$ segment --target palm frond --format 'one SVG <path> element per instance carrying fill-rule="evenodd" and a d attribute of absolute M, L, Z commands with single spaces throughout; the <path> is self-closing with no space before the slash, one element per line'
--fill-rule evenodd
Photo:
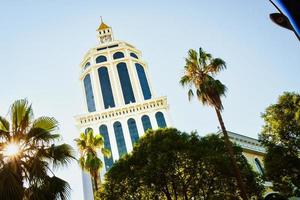
<path fill-rule="evenodd" d="M 206 53 L 200 46 L 199 51 L 199 56 L 198 60 L 200 61 L 198 61 L 201 65 L 202 69 L 203 69 L 207 66 L 207 62 L 208 62 L 212 59 L 212 55 L 208 53 Z"/>
<path fill-rule="evenodd" d="M 189 89 L 188 94 L 188 98 L 190 102 L 191 100 L 194 96 L 194 93 L 192 89 Z"/>
<path fill-rule="evenodd" d="M 13 134 L 20 134 L 20 131 L 24 130 L 28 127 L 32 120 L 33 116 L 33 112 L 31 106 L 26 99 L 22 99 L 14 102 L 11 107 L 10 111 L 12 123 L 12 126 Z"/>
<path fill-rule="evenodd" d="M 22 183 L 16 174 L 6 165 L 0 169 L 0 199 L 23 199 L 24 190 L 23 187 Z"/>
<path fill-rule="evenodd" d="M 46 154 L 42 155 L 45 156 L 51 162 L 54 168 L 60 167 L 61 166 L 65 166 L 69 164 L 74 158 L 75 160 L 74 152 L 73 148 L 70 145 L 66 144 L 56 145 L 52 144 L 47 150 L 46 148 Z"/>
<path fill-rule="evenodd" d="M 103 148 L 101 149 L 101 153 L 102 153 L 104 157 L 109 158 L 111 157 L 111 153 L 108 149 Z"/>
<path fill-rule="evenodd" d="M 35 200 L 50 200 L 48 199 L 57 200 L 65 200 L 70 198 L 70 194 L 71 190 L 70 185 L 65 181 L 55 176 L 51 177 L 47 176 L 42 182 L 31 185 L 26 191 L 26 199 Z"/>
<path fill-rule="evenodd" d="M 180 84 L 183 86 L 185 86 L 191 83 L 191 80 L 189 76 L 185 75 L 183 76 L 182 76 L 180 80 Z"/>
<path fill-rule="evenodd" d="M 52 133 L 45 130 L 41 128 L 31 128 L 26 136 L 26 140 L 29 141 L 33 141 L 31 142 L 37 143 L 41 142 L 46 143 L 52 142 L 60 138 L 60 135 L 58 134 L 52 134 Z"/>
<path fill-rule="evenodd" d="M 5 138 L 3 139 L 9 140 L 10 136 L 10 132 L 9 134 L 10 129 L 10 125 L 9 121 L 4 118 L 0 116 L 0 138 Z"/>
<path fill-rule="evenodd" d="M 78 148 L 81 153 L 84 153 L 82 152 L 86 149 L 87 145 L 85 140 L 81 139 L 81 137 L 74 140 L 75 141 Z"/>
<path fill-rule="evenodd" d="M 226 69 L 226 64 L 224 60 L 223 62 L 223 60 L 219 58 L 214 58 L 216 59 L 212 59 L 210 64 L 206 66 L 204 70 L 205 70 L 205 73 L 209 73 L 216 74 L 221 71 L 221 70 Z"/>
<path fill-rule="evenodd" d="M 44 130 L 48 132 L 52 132 L 58 129 L 58 125 L 59 125 L 57 120 L 55 118 L 51 117 L 43 116 L 44 117 L 40 117 L 35 120 L 34 121 L 32 127 L 33 128 L 39 128 Z"/>
<path fill-rule="evenodd" d="M 47 176 L 48 164 L 46 161 L 40 160 L 42 159 L 38 156 L 34 156 L 36 157 L 32 157 L 29 161 L 25 162 L 22 163 L 27 173 L 25 178 L 27 179 L 29 183 L 34 183 L 34 182 L 42 180 Z"/>
<path fill-rule="evenodd" d="M 104 144 L 104 139 L 102 135 L 99 134 L 95 136 L 93 140 L 93 146 L 97 148 L 102 148 Z"/>
<path fill-rule="evenodd" d="M 47 187 L 50 193 L 55 194 L 55 199 L 66 200 L 70 198 L 71 192 L 71 188 L 69 184 L 65 181 L 64 180 L 59 178 L 55 176 L 54 176 L 49 179 L 49 185 Z"/>
<path fill-rule="evenodd" d="M 24 199 L 37 200 L 43 200 L 54 199 L 53 194 L 47 194 L 45 190 L 44 189 L 43 185 L 37 183 L 33 183 L 35 184 L 31 184 L 27 189 L 26 187 L 25 194 L 26 198 Z"/>

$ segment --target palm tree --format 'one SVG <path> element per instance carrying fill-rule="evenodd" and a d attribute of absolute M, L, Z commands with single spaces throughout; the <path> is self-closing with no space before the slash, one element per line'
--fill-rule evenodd
<path fill-rule="evenodd" d="M 229 139 L 222 117 L 221 112 L 223 108 L 221 97 L 225 95 L 227 89 L 225 85 L 218 80 L 214 79 L 214 76 L 222 70 L 226 68 L 226 64 L 222 59 L 218 58 L 213 58 L 211 54 L 207 53 L 200 48 L 198 54 L 196 50 L 190 49 L 188 53 L 188 57 L 185 59 L 184 74 L 181 78 L 180 83 L 184 86 L 189 87 L 188 94 L 189 101 L 196 94 L 199 101 L 204 105 L 214 107 L 223 133 L 226 146 L 234 168 L 235 174 L 242 198 L 245 200 L 248 198 L 247 197 L 244 185 L 242 181 L 241 174 L 237 164 L 236 159 L 234 155 L 232 145 Z"/>
<path fill-rule="evenodd" d="M 76 143 L 81 155 L 79 159 L 79 163 L 81 168 L 89 173 L 93 180 L 94 189 L 94 193 L 99 190 L 98 189 L 98 181 L 100 181 L 100 171 L 103 166 L 103 164 L 97 153 L 99 151 L 101 151 L 102 155 L 106 157 L 110 157 L 110 151 L 104 148 L 104 141 L 103 137 L 99 134 L 98 134 L 94 136 L 92 129 L 85 134 L 86 133 L 81 133 L 79 137 L 80 138 L 75 139 Z"/>
<path fill-rule="evenodd" d="M 74 158 L 71 146 L 64 144 L 56 145 L 54 142 L 60 138 L 59 134 L 55 133 L 58 129 L 58 122 L 53 118 L 44 116 L 34 119 L 32 107 L 25 99 L 15 101 L 12 105 L 9 112 L 11 122 L 4 117 L 0 117 L 0 199 L 13 200 L 36 199 L 43 200 L 68 199 L 70 195 L 70 185 L 65 181 L 55 176 L 53 169 L 66 166 Z"/>

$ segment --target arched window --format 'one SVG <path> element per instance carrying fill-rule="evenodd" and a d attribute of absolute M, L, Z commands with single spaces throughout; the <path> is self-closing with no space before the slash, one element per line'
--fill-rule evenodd
<path fill-rule="evenodd" d="M 86 69 L 90 66 L 90 62 L 87 62 L 84 67 L 84 69 Z"/>
<path fill-rule="evenodd" d="M 125 58 L 124 57 L 124 53 L 120 52 L 117 52 L 113 54 L 113 59 Z"/>
<path fill-rule="evenodd" d="M 86 100 L 89 113 L 90 112 L 94 112 L 96 110 L 95 105 L 93 92 L 93 88 L 92 87 L 90 75 L 88 73 L 84 79 L 84 85 L 86 97 Z"/>
<path fill-rule="evenodd" d="M 106 67 L 101 67 L 98 69 L 98 73 L 100 84 L 103 100 L 105 109 L 109 108 L 110 107 L 115 107 L 114 97 L 113 96 L 110 79 L 109 76 L 108 71 Z"/>
<path fill-rule="evenodd" d="M 121 85 L 123 96 L 125 104 L 134 103 L 135 101 L 135 99 L 131 83 L 128 71 L 126 64 L 122 62 L 122 63 L 117 64 L 117 67 L 119 78 Z"/>
<path fill-rule="evenodd" d="M 104 148 L 110 151 L 111 152 L 111 147 L 109 137 L 108 130 L 106 125 L 102 125 L 99 127 L 99 131 L 102 136 L 104 140 Z M 112 153 L 111 156 L 109 158 L 105 157 L 104 156 L 105 168 L 107 172 L 113 164 L 113 160 Z"/>
<path fill-rule="evenodd" d="M 116 140 L 119 154 L 119 157 L 121 157 L 125 154 L 127 153 L 127 149 L 126 146 L 123 132 L 121 123 L 117 121 L 117 122 L 114 123 L 113 126 Z"/>
<path fill-rule="evenodd" d="M 130 55 L 132 57 L 138 59 L 138 57 L 135 53 L 131 52 Z"/>
<path fill-rule="evenodd" d="M 152 129 L 152 127 L 149 116 L 145 115 L 143 115 L 141 119 L 142 120 L 143 128 L 145 132 L 149 129 Z"/>
<path fill-rule="evenodd" d="M 93 131 L 93 129 L 89 127 L 87 128 L 86 128 L 84 133 L 86 134 L 91 131 Z"/>
<path fill-rule="evenodd" d="M 101 55 L 96 58 L 96 63 L 100 63 L 108 61 L 107 60 L 107 58 L 105 56 Z"/>
<path fill-rule="evenodd" d="M 263 175 L 264 174 L 264 170 L 261 164 L 259 159 L 257 158 L 255 158 L 255 163 L 258 170 L 259 174 Z"/>
<path fill-rule="evenodd" d="M 166 127 L 166 122 L 164 116 L 165 115 L 161 112 L 157 112 L 155 115 L 155 116 L 157 123 L 158 127 L 162 128 Z"/>
<path fill-rule="evenodd" d="M 139 80 L 140 84 L 143 94 L 145 100 L 150 99 L 151 97 L 151 93 L 147 79 L 144 69 L 145 68 L 141 65 L 137 63 L 135 64 Z"/>
<path fill-rule="evenodd" d="M 138 132 L 135 120 L 133 118 L 129 118 L 131 119 L 128 119 L 127 123 L 131 139 L 132 145 L 134 145 L 137 141 L 139 138 Z"/>

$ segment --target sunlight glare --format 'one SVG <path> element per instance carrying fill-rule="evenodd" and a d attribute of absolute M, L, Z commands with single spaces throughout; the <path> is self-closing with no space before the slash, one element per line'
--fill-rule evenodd
<path fill-rule="evenodd" d="M 4 155 L 10 157 L 10 156 L 14 156 L 18 154 L 20 149 L 19 145 L 15 143 L 11 143 L 7 145 L 4 151 Z"/>

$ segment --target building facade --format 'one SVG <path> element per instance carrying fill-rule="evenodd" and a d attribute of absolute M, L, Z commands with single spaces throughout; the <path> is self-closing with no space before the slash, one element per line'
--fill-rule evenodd
<path fill-rule="evenodd" d="M 114 39 L 112 28 L 102 22 L 97 30 L 97 36 L 99 41 L 98 45 L 90 49 L 83 58 L 80 67 L 80 81 L 85 98 L 85 113 L 75 117 L 76 125 L 79 131 L 84 132 L 91 130 L 96 134 L 101 134 L 104 139 L 104 147 L 111 151 L 111 158 L 101 158 L 105 166 L 101 173 L 102 177 L 105 172 L 112 166 L 113 162 L 132 150 L 134 143 L 149 129 L 163 128 L 170 125 L 171 121 L 168 112 L 169 107 L 166 97 L 156 97 L 149 77 L 148 66 L 146 62 L 142 60 L 142 52 L 132 45 L 126 42 Z M 93 199 L 92 192 L 92 184 L 89 175 L 83 172 L 83 182 L 84 196 L 85 200 Z"/>
<path fill-rule="evenodd" d="M 266 152 L 264 148 L 257 139 L 256 139 L 243 135 L 228 131 L 228 135 L 230 140 L 234 143 L 241 147 L 242 147 L 243 153 L 249 164 L 252 166 L 253 170 L 257 172 L 258 174 L 263 175 L 264 173 L 263 159 Z M 220 133 L 218 133 L 222 136 L 224 134 Z"/>
<path fill-rule="evenodd" d="M 242 152 L 245 157 L 250 165 L 251 165 L 253 170 L 263 177 L 264 173 L 264 167 L 263 162 L 264 156 L 266 153 L 265 149 L 257 139 L 253 138 L 243 135 L 228 131 L 228 135 L 230 140 L 234 143 L 241 147 L 243 152 Z M 265 189 L 263 197 L 264 196 L 267 200 L 269 195 L 270 196 L 277 193 L 271 189 L 272 183 L 268 181 L 263 182 Z M 223 136 L 222 132 L 217 133 L 221 136 Z"/>

